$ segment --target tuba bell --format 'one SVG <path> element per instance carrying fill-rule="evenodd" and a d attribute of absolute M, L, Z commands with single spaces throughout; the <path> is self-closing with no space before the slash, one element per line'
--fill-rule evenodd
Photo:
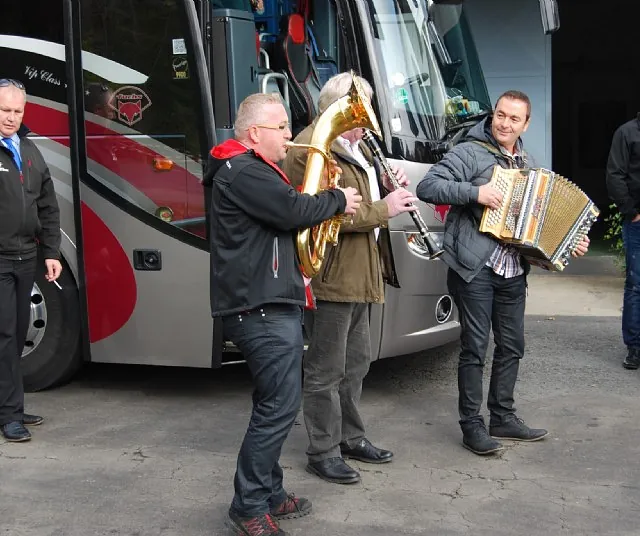
<path fill-rule="evenodd" d="M 328 173 L 331 142 L 341 134 L 355 128 L 363 128 L 371 130 L 381 137 L 380 127 L 370 102 L 361 83 L 352 71 L 352 84 L 348 94 L 330 105 L 318 118 L 309 144 L 286 143 L 288 147 L 303 147 L 308 149 L 308 157 L 302 187 L 302 193 L 313 195 L 323 190 L 337 187 L 340 175 L 336 173 Z M 344 220 L 344 215 L 338 215 L 316 226 L 299 231 L 297 237 L 297 248 L 303 274 L 310 279 L 319 273 L 324 259 L 327 243 L 337 244 L 340 226 Z M 325 172 L 330 176 L 323 186 Z"/>

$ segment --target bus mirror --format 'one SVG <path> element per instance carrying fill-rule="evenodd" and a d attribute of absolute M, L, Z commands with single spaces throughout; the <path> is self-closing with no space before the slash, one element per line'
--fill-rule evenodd
<path fill-rule="evenodd" d="M 552 34 L 560 28 L 560 18 L 557 0 L 540 0 L 540 5 L 541 15 L 544 32 L 546 35 Z"/>

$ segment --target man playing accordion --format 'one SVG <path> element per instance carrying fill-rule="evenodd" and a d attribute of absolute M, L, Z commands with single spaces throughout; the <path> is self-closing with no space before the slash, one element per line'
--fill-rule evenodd
<path fill-rule="evenodd" d="M 505 168 L 525 168 L 535 167 L 531 158 L 524 150 L 520 136 L 528 129 L 532 105 L 527 95 L 518 91 L 506 91 L 497 101 L 494 113 L 472 128 L 464 141 L 449 151 L 442 161 L 432 167 L 417 187 L 417 197 L 425 202 L 452 205 L 445 226 L 443 261 L 448 265 L 448 288 L 459 310 L 461 326 L 461 348 L 458 368 L 459 414 L 464 446 L 476 454 L 485 455 L 500 451 L 503 447 L 497 439 L 536 441 L 548 436 L 547 430 L 530 428 L 515 414 L 514 391 L 520 360 L 524 354 L 524 321 L 527 275 L 531 267 L 515 248 L 479 231 L 479 226 L 485 206 L 495 209 L 500 207 L 502 193 L 488 184 L 496 164 Z M 490 415 L 488 431 L 480 412 L 483 397 L 482 384 L 484 362 L 492 327 L 495 340 L 495 346 L 487 404 Z M 585 255 L 589 241 L 585 237 L 578 245 L 573 255 Z"/>

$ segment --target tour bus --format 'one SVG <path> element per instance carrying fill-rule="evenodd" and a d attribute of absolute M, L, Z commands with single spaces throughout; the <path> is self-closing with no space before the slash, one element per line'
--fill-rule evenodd
<path fill-rule="evenodd" d="M 290 116 L 294 133 L 313 121 L 319 88 L 331 74 L 352 69 L 366 78 L 374 88 L 374 107 L 383 131 L 382 147 L 391 162 L 402 164 L 415 187 L 431 163 L 437 162 L 468 128 L 490 112 L 490 102 L 462 2 L 420 0 L 146 0 L 35 0 L 5 3 L 0 24 L 1 77 L 22 80 L 29 96 L 24 121 L 50 168 L 61 211 L 63 274 L 56 285 L 45 282 L 42 262 L 32 294 L 30 325 L 22 360 L 26 389 L 39 390 L 67 380 L 84 361 L 212 368 L 241 359 L 209 313 L 208 191 L 201 183 L 210 147 L 233 136 L 234 113 L 243 98 L 254 92 L 279 92 Z M 389 222 L 400 289 L 387 287 L 384 304 L 372 304 L 370 315 L 374 360 L 426 350 L 457 339 L 460 325 L 451 297 L 447 295 L 445 264 L 432 260 L 408 214 Z M 423 219 L 441 242 L 447 207 L 419 204 Z"/>

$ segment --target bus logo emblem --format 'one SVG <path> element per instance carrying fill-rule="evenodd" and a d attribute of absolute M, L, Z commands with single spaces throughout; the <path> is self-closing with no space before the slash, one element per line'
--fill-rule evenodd
<path fill-rule="evenodd" d="M 146 93 L 140 88 L 133 86 L 123 86 L 116 91 L 108 102 L 109 107 L 115 111 L 119 120 L 131 127 L 143 118 L 143 112 L 151 106 L 152 102 Z"/>

